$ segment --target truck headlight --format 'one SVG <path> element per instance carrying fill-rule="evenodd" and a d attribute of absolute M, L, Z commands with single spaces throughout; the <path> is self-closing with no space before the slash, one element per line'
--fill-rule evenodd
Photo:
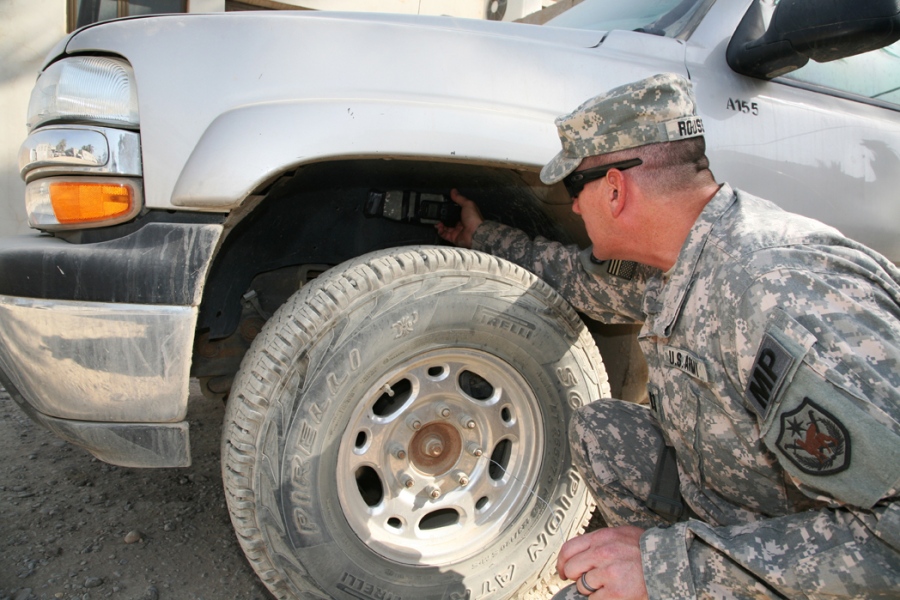
<path fill-rule="evenodd" d="M 106 57 L 79 56 L 64 59 L 50 65 L 39 77 L 31 96 L 28 111 L 27 124 L 30 130 L 48 122 L 59 121 L 80 121 L 135 129 L 139 123 L 137 96 L 133 70 L 127 62 L 121 59 Z"/>

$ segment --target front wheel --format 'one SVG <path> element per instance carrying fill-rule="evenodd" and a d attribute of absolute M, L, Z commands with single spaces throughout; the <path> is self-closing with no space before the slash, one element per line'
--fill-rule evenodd
<path fill-rule="evenodd" d="M 223 477 L 233 524 L 250 562 L 276 597 L 360 599 L 521 598 L 551 576 L 558 547 L 590 517 L 590 496 L 569 461 L 566 426 L 572 408 L 607 394 L 605 373 L 591 337 L 573 310 L 546 283 L 506 261 L 468 250 L 419 247 L 377 252 L 338 266 L 296 293 L 268 323 L 245 357 L 228 405 L 223 440 Z"/>

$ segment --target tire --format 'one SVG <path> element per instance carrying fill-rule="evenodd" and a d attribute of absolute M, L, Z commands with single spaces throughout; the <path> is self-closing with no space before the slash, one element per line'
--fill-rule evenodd
<path fill-rule="evenodd" d="M 402 599 L 522 598 L 553 574 L 558 547 L 589 520 L 592 505 L 588 490 L 569 463 L 566 427 L 571 408 L 608 394 L 606 376 L 593 340 L 573 309 L 543 282 L 511 263 L 474 251 L 437 247 L 412 247 L 372 253 L 334 268 L 298 291 L 270 320 L 245 357 L 227 406 L 222 447 L 224 484 L 232 521 L 248 560 L 277 598 Z"/>

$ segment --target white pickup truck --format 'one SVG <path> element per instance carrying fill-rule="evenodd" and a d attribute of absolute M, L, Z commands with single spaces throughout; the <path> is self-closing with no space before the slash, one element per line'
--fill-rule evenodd
<path fill-rule="evenodd" d="M 679 72 L 694 81 L 716 177 L 841 228 L 847 234 L 900 261 L 900 62 L 897 0 L 814 2 L 803 0 L 587 0 L 545 26 L 351 13 L 243 13 L 132 18 L 88 26 L 69 35 L 49 54 L 32 95 L 20 164 L 33 235 L 0 238 L 0 381 L 31 418 L 106 461 L 140 468 L 189 465 L 188 380 L 198 378 L 205 393 L 228 400 L 222 439 L 222 474 L 234 526 L 251 564 L 277 598 L 405 599 L 524 598 L 537 593 L 553 571 L 556 551 L 591 515 L 590 496 L 569 463 L 565 427 L 571 408 L 610 394 L 641 399 L 641 363 L 628 328 L 586 323 L 556 293 L 533 275 L 492 257 L 441 245 L 432 223 L 447 216 L 443 200 L 451 186 L 476 199 L 486 216 L 549 237 L 584 244 L 585 235 L 562 186 L 541 186 L 536 172 L 559 149 L 553 119 L 604 90 L 659 72 Z"/>

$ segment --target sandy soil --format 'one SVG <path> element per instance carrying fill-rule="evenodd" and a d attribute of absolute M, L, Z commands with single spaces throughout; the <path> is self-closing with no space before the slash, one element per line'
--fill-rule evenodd
<path fill-rule="evenodd" d="M 193 465 L 189 468 L 155 470 L 114 467 L 93 458 L 89 453 L 62 441 L 29 420 L 0 387 L 0 600 L 96 600 L 104 598 L 131 600 L 268 600 L 272 598 L 245 560 L 231 528 L 219 473 L 219 441 L 224 409 L 222 403 L 204 399 L 195 386 L 189 409 Z"/>

